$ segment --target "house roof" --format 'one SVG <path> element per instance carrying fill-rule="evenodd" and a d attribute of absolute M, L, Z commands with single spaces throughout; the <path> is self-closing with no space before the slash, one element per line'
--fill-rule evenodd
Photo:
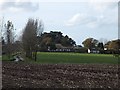
<path fill-rule="evenodd" d="M 66 47 L 61 44 L 55 44 L 56 48 L 59 49 L 72 49 L 74 47 Z"/>

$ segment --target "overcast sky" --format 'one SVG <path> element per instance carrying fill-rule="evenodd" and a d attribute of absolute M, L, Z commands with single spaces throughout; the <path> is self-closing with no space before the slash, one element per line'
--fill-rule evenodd
<path fill-rule="evenodd" d="M 19 0 L 11 0 L 11 2 L 7 2 L 7 0 L 1 0 L 0 3 L 0 16 L 1 18 L 4 17 L 4 22 L 7 22 L 7 20 L 11 20 L 13 23 L 16 30 L 18 36 L 22 33 L 22 29 L 24 28 L 28 18 L 38 19 L 43 21 L 44 25 L 44 32 L 55 31 L 60 31 L 64 34 L 62 35 L 67 35 L 76 41 L 77 44 L 81 44 L 86 38 L 91 37 L 101 41 L 112 40 L 117 39 L 118 37 L 118 0 L 105 0 L 107 1 L 99 0 L 74 0 L 55 0 L 48 0 L 34 1 L 30 0 L 25 2 L 25 0 L 23 2 Z"/>

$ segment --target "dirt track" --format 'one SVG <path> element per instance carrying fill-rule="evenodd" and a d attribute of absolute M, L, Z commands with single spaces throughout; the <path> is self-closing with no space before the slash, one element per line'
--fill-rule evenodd
<path fill-rule="evenodd" d="M 104 64 L 100 65 L 102 64 L 29 64 L 23 63 L 7 62 L 3 62 L 2 67 L 2 78 L 3 88 L 17 88 L 21 87 L 26 88 L 118 88 L 118 66 L 116 65 Z"/>

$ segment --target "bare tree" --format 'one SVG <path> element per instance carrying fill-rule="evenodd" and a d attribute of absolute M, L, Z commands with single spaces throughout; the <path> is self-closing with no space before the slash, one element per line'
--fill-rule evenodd
<path fill-rule="evenodd" d="M 29 19 L 24 29 L 22 37 L 23 46 L 26 56 L 27 57 L 35 60 L 36 62 L 36 59 L 37 57 L 36 58 L 37 54 L 38 43 L 37 36 L 38 38 L 41 34 L 43 30 L 43 26 L 42 22 L 37 20 L 31 19 Z"/>
<path fill-rule="evenodd" d="M 4 36 L 6 41 L 6 45 L 5 50 L 6 48 L 6 53 L 8 54 L 9 60 L 12 53 L 13 49 L 12 51 L 13 47 L 12 46 L 14 42 L 14 27 L 11 21 L 8 21 L 6 25 L 5 23 L 5 36 Z"/>

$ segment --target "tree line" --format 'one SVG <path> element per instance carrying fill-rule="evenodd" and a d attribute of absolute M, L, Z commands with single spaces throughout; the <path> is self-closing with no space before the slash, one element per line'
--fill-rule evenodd
<path fill-rule="evenodd" d="M 4 31 L 4 35 L 2 37 L 2 42 L 3 54 L 4 52 L 5 50 L 5 54 L 9 57 L 9 60 L 12 56 L 12 54 L 15 54 L 17 52 L 21 52 L 27 57 L 31 59 L 37 60 L 36 59 L 37 50 L 38 46 L 38 42 L 37 38 L 40 37 L 40 36 L 42 32 L 44 27 L 42 21 L 32 19 L 28 19 L 28 21 L 23 30 L 23 32 L 22 36 L 21 41 L 15 41 L 14 38 L 15 38 L 14 33 L 14 27 L 12 22 L 10 21 L 8 21 L 5 25 L 3 33 Z"/>
<path fill-rule="evenodd" d="M 53 50 L 57 49 L 56 44 L 59 44 L 64 47 L 72 47 L 74 50 L 74 47 L 78 46 L 75 41 L 67 35 L 63 36 L 61 32 L 54 32 L 52 31 L 48 33 L 44 32 L 43 33 L 44 27 L 44 25 L 42 21 L 40 20 L 36 20 L 29 18 L 31 19 L 28 19 L 27 23 L 23 29 L 23 34 L 22 32 L 21 40 L 15 41 L 16 36 L 15 35 L 15 30 L 13 23 L 10 21 L 7 22 L 4 26 L 4 33 L 2 37 L 2 44 L 3 54 L 5 51 L 5 53 L 9 58 L 10 59 L 14 53 L 15 54 L 17 52 L 23 52 L 21 53 L 25 55 L 25 57 L 32 59 L 37 60 L 37 52 L 40 51 L 47 51 L 48 49 Z M 82 42 L 83 46 L 83 48 L 80 44 L 79 46 L 82 47 L 81 49 L 85 48 L 85 50 L 88 49 L 97 49 L 102 52 L 104 53 L 106 47 L 107 52 L 108 51 L 115 52 L 119 53 L 120 49 L 120 39 L 109 41 L 107 43 L 103 44 L 103 42 L 99 42 L 99 40 L 92 38 L 88 38 Z"/>
<path fill-rule="evenodd" d="M 103 44 L 103 42 L 101 42 L 93 38 L 87 38 L 87 39 L 82 42 L 82 43 L 84 46 L 85 47 L 88 49 L 93 49 L 93 48 L 98 50 L 102 53 L 111 53 L 109 54 L 116 53 L 120 53 L 120 39 L 108 41 L 107 43 Z"/>

